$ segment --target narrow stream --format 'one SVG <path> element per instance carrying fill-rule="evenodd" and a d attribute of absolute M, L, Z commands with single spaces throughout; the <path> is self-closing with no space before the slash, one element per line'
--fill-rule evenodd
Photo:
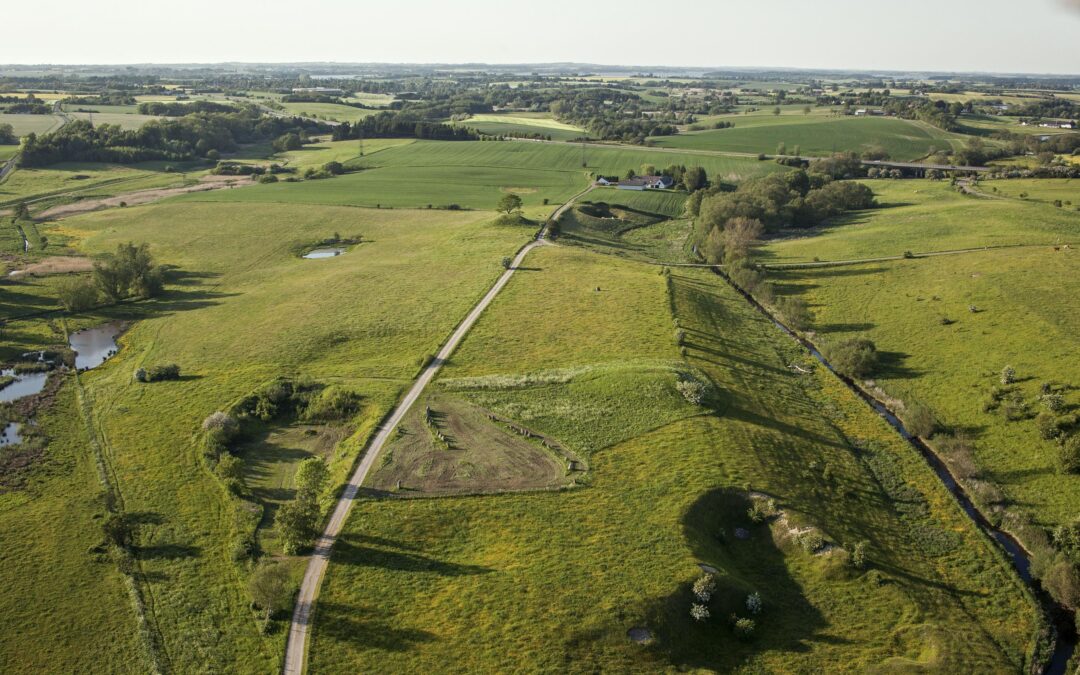
<path fill-rule="evenodd" d="M 1077 645 L 1074 614 L 1054 601 L 1033 578 L 1030 571 L 1031 562 L 1029 554 L 1015 537 L 993 525 L 975 505 L 938 455 L 920 438 L 910 433 L 898 417 L 883 404 L 846 376 L 837 371 L 812 343 L 804 339 L 778 320 L 748 293 L 730 281 L 724 274 L 713 268 L 714 273 L 718 274 L 753 306 L 781 330 L 808 350 L 814 358 L 842 381 L 887 422 L 924 457 L 944 485 L 954 496 L 967 515 L 988 535 L 1002 547 L 1019 576 L 1029 587 L 1038 599 L 1049 622 L 1055 629 L 1054 652 L 1041 671 L 1045 675 L 1065 675 L 1067 665 Z"/>

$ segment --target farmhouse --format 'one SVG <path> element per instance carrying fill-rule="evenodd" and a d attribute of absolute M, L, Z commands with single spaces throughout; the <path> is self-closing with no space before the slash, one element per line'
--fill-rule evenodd
<path fill-rule="evenodd" d="M 662 189 L 670 189 L 674 183 L 673 179 L 669 176 L 641 176 L 620 181 L 616 184 L 618 189 L 631 190 Z"/>

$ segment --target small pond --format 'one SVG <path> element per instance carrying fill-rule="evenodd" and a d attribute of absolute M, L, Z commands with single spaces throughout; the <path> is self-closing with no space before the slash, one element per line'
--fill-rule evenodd
<path fill-rule="evenodd" d="M 343 247 L 328 247 L 324 248 L 316 248 L 305 254 L 302 257 L 306 259 L 319 259 L 336 257 L 342 254 L 347 250 Z"/>
<path fill-rule="evenodd" d="M 48 376 L 48 372 L 40 372 L 16 374 L 13 369 L 0 370 L 0 375 L 14 377 L 15 381 L 0 389 L 0 402 L 7 402 L 38 393 L 44 388 Z"/>
<path fill-rule="evenodd" d="M 122 327 L 119 322 L 114 322 L 73 333 L 69 336 L 69 345 L 76 354 L 75 365 L 78 370 L 92 369 L 100 365 L 117 352 L 116 337 L 121 333 Z"/>
<path fill-rule="evenodd" d="M 10 422 L 4 426 L 0 426 L 0 447 L 21 443 L 22 439 L 20 432 L 22 424 L 17 422 Z"/>

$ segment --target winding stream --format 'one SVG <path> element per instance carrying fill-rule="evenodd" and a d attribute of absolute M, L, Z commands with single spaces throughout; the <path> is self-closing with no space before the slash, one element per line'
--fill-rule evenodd
<path fill-rule="evenodd" d="M 1041 671 L 1045 675 L 1065 675 L 1067 665 L 1076 647 L 1076 627 L 1073 613 L 1055 602 L 1032 576 L 1030 554 L 1014 536 L 994 526 L 974 504 L 963 487 L 959 484 L 941 458 L 920 438 L 910 433 L 899 418 L 883 403 L 864 390 L 852 380 L 836 370 L 817 348 L 778 320 L 751 295 L 735 284 L 717 269 L 713 270 L 777 327 L 808 350 L 812 356 L 837 377 L 895 429 L 911 445 L 923 456 L 941 481 L 976 525 L 1001 546 L 1017 573 L 1038 599 L 1049 622 L 1055 629 L 1054 652 Z"/>

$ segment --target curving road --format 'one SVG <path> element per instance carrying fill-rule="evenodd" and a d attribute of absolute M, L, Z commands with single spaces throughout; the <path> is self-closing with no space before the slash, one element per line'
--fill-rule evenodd
<path fill-rule="evenodd" d="M 283 672 L 287 675 L 302 675 L 305 666 L 307 639 L 314 606 L 329 561 L 331 550 L 346 521 L 359 490 L 390 436 L 406 414 L 483 312 L 505 286 L 531 250 L 548 243 L 545 239 L 546 225 L 536 239 L 520 250 L 509 267 L 457 327 L 432 361 L 422 371 L 405 396 L 382 426 L 370 444 L 337 503 L 323 533 L 316 542 L 305 573 L 295 605 L 287 642 Z M 578 199 L 592 190 L 592 186 L 572 197 L 552 213 L 552 219 L 557 218 Z"/>

